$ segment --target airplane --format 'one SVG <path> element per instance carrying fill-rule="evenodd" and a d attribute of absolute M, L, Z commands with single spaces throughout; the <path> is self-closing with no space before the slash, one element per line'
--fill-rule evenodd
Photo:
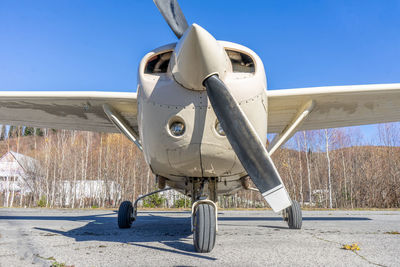
<path fill-rule="evenodd" d="M 4 124 L 49 128 L 104 132 L 121 132 L 143 152 L 146 161 L 157 180 L 160 189 L 140 197 L 134 203 L 123 201 L 118 209 L 118 227 L 130 228 L 137 217 L 137 202 L 144 197 L 164 190 L 175 189 L 192 198 L 191 225 L 195 250 L 201 253 L 210 252 L 215 246 L 217 227 L 217 196 L 232 194 L 241 189 L 258 190 L 275 213 L 281 212 L 290 229 L 300 229 L 302 225 L 302 214 L 300 204 L 290 197 L 270 156 L 298 131 L 398 121 L 400 117 L 400 84 L 384 84 L 320 87 L 267 91 L 266 77 L 262 61 L 258 55 L 247 47 L 227 41 L 218 41 L 202 27 L 194 23 L 189 25 L 176 0 L 154 0 L 155 4 L 178 39 L 176 43 L 168 44 L 154 49 L 144 56 L 139 64 L 137 93 L 107 92 L 40 92 L 0 91 L 0 122 Z M 267 145 L 267 133 L 276 133 L 274 139 Z M 257 188 L 251 188 L 251 180 Z"/>

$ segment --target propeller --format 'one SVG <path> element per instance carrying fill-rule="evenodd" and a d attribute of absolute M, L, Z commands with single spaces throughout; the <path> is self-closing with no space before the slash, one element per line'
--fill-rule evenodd
<path fill-rule="evenodd" d="M 177 37 L 179 40 L 183 34 L 188 28 L 188 24 L 184 15 L 177 1 L 178 0 L 153 0 L 159 10 L 170 27 Z"/>
<path fill-rule="evenodd" d="M 243 166 L 258 189 L 273 209 L 275 211 L 279 211 L 291 205 L 291 202 L 277 170 L 264 145 L 261 141 L 255 130 L 242 110 L 225 85 L 217 75 L 213 75 L 204 80 L 208 96 L 215 113 L 224 130 L 228 140 Z"/>
<path fill-rule="evenodd" d="M 292 205 L 290 198 L 274 165 L 265 147 L 248 118 L 221 79 L 224 73 L 226 54 L 224 50 L 210 34 L 195 23 L 189 29 L 186 20 L 176 0 L 154 0 L 158 8 L 179 39 L 188 28 L 188 33 L 180 40 L 175 52 L 175 59 L 171 64 L 172 73 L 176 81 L 188 89 L 197 90 L 204 90 L 205 87 L 212 106 L 229 142 L 244 168 L 254 183 L 273 210 L 277 212 Z"/>
<path fill-rule="evenodd" d="M 226 129 L 225 133 L 232 147 L 251 178 L 257 187 L 261 192 L 265 192 L 280 185 L 281 183 L 280 179 L 271 160 L 269 155 L 253 127 L 242 110 L 225 85 L 217 75 L 213 75 L 204 81 L 210 101 L 213 107 L 215 113 L 223 129 Z M 265 175 L 270 179 L 263 179 Z"/>

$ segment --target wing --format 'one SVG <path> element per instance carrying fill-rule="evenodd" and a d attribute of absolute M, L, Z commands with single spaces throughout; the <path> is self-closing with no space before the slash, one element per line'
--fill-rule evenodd
<path fill-rule="evenodd" d="M 120 132 L 108 118 L 103 109 L 103 105 L 107 104 L 120 114 L 133 129 L 137 129 L 137 97 L 136 93 L 107 92 L 50 92 L 30 92 L 8 91 L 2 91 L 0 94 L 0 124 L 4 124 L 36 127 L 106 132 Z"/>
<path fill-rule="evenodd" d="M 288 129 L 297 119 L 301 119 L 301 114 L 305 114 L 304 119 L 296 127 L 296 131 L 329 128 L 389 122 L 400 121 L 400 84 L 378 84 L 374 85 L 337 86 L 327 87 L 321 87 L 281 90 L 267 91 L 268 101 L 268 133 L 282 133 Z"/>

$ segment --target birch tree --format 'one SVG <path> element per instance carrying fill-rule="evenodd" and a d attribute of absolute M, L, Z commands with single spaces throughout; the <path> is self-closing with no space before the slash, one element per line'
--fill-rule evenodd
<path fill-rule="evenodd" d="M 331 166 L 329 150 L 329 141 L 328 129 L 325 129 L 326 147 L 326 156 L 327 160 L 328 180 L 329 201 L 329 208 L 332 209 L 332 189 L 331 172 Z"/>

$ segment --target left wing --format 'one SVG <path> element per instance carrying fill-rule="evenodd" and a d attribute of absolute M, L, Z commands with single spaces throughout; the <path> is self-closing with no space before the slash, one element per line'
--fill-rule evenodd
<path fill-rule="evenodd" d="M 49 128 L 78 130 L 104 132 L 120 132 L 109 119 L 103 109 L 103 105 L 107 104 L 120 114 L 125 120 L 128 125 L 137 131 L 137 97 L 136 93 L 109 92 L 97 92 L 91 91 L 87 92 L 75 91 L 62 92 L 48 91 L 44 91 L 40 92 L 36 91 L 0 91 L 0 124 L 14 125 Z"/>

